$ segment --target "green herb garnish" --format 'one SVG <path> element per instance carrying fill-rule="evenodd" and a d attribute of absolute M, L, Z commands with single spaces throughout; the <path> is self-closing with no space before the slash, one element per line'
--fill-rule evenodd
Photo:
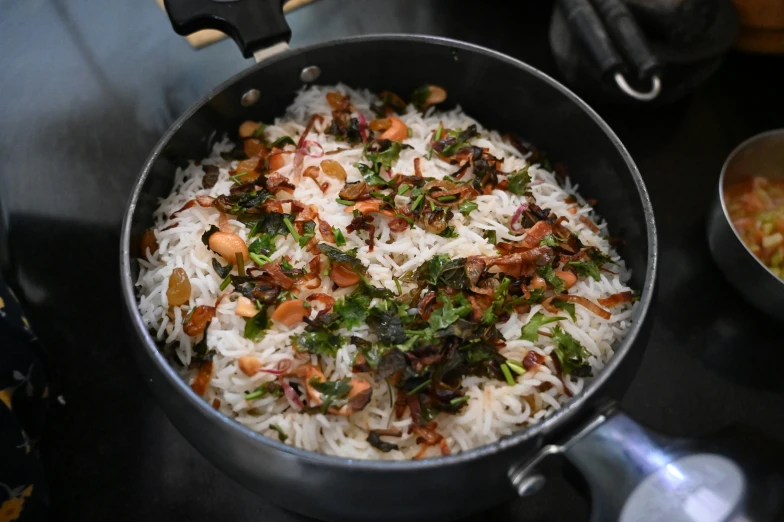
<path fill-rule="evenodd" d="M 467 217 L 470 213 L 478 208 L 478 204 L 474 202 L 469 200 L 465 200 L 460 204 L 458 208 L 461 213 Z"/>
<path fill-rule="evenodd" d="M 555 317 L 550 317 L 546 316 L 540 312 L 537 312 L 534 316 L 530 318 L 527 324 L 522 327 L 520 339 L 534 342 L 538 340 L 539 336 L 539 329 L 543 326 L 547 324 L 565 319 L 565 318 L 557 316 Z"/>
<path fill-rule="evenodd" d="M 558 358 L 563 373 L 583 377 L 591 375 L 591 368 L 587 361 L 591 354 L 576 340 L 569 334 L 561 329 L 560 326 L 555 326 L 551 332 L 552 338 L 556 345 L 554 352 Z"/>
<path fill-rule="evenodd" d="M 527 186 L 532 179 L 528 173 L 528 166 L 518 171 L 510 173 L 507 178 L 508 181 L 507 190 L 512 193 L 522 197 L 526 191 Z"/>

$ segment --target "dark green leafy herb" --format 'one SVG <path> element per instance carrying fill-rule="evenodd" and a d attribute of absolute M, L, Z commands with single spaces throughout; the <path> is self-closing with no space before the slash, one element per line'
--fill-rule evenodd
<path fill-rule="evenodd" d="M 377 170 L 370 166 L 360 162 L 353 164 L 360 172 L 363 176 L 364 182 L 371 186 L 377 186 L 386 187 L 389 183 L 379 176 Z M 354 204 L 355 202 L 351 200 L 350 204 Z M 337 200 L 341 202 L 345 200 Z"/>
<path fill-rule="evenodd" d="M 350 200 L 346 200 L 339 198 L 337 198 L 336 201 L 340 204 L 347 206 L 350 206 L 355 204 L 355 202 Z"/>
<path fill-rule="evenodd" d="M 201 239 L 204 245 L 206 245 L 209 249 L 209 238 L 215 233 L 220 231 L 220 230 L 217 226 L 213 225 L 211 225 L 209 229 L 204 233 L 202 234 Z"/>
<path fill-rule="evenodd" d="M 552 339 L 556 345 L 554 352 L 558 358 L 563 373 L 583 377 L 591 375 L 591 368 L 587 361 L 591 354 L 576 340 L 569 334 L 561 329 L 559 325 L 551 330 Z"/>
<path fill-rule="evenodd" d="M 244 319 L 246 323 L 244 329 L 243 336 L 247 339 L 249 339 L 255 342 L 260 340 L 263 338 L 265 331 L 269 325 L 269 320 L 267 316 L 266 310 L 262 308 L 254 317 Z"/>
<path fill-rule="evenodd" d="M 553 286 L 553 291 L 557 294 L 563 293 L 565 289 L 565 282 L 556 275 L 551 265 L 545 265 L 536 269 L 536 271 L 545 281 Z"/>
<path fill-rule="evenodd" d="M 410 102 L 420 111 L 424 111 L 427 107 L 427 100 L 430 96 L 430 87 L 427 85 L 423 85 L 414 90 L 411 96 Z"/>
<path fill-rule="evenodd" d="M 344 236 L 342 232 L 338 227 L 332 226 L 332 230 L 334 238 L 335 238 L 335 242 L 338 247 L 346 245 L 346 241 Z"/>
<path fill-rule="evenodd" d="M 522 327 L 520 339 L 535 342 L 539 339 L 539 329 L 543 326 L 547 324 L 565 319 L 565 318 L 557 316 L 555 317 L 550 317 L 546 316 L 540 312 L 537 312 L 534 316 L 530 318 L 527 324 Z"/>
<path fill-rule="evenodd" d="M 601 281 L 601 269 L 606 263 L 610 262 L 610 257 L 595 248 L 588 251 L 588 259 L 584 261 L 579 261 L 567 262 L 568 265 L 573 267 L 580 275 L 592 278 L 597 281 Z"/>
<path fill-rule="evenodd" d="M 226 266 L 222 266 L 219 261 L 215 258 L 213 258 L 212 263 L 213 268 L 218 275 L 222 278 L 226 278 L 232 270 L 233 266 L 232 264 L 227 264 Z"/>
<path fill-rule="evenodd" d="M 196 362 L 209 360 L 213 352 L 209 347 L 207 343 L 207 336 L 211 322 L 209 321 L 205 324 L 204 332 L 202 338 L 193 348 L 194 358 Z"/>
<path fill-rule="evenodd" d="M 540 246 L 558 247 L 562 241 L 561 241 L 552 234 L 547 234 L 540 242 Z"/>
<path fill-rule="evenodd" d="M 355 270 L 360 271 L 364 271 L 365 267 L 359 259 L 349 253 L 344 252 L 337 248 L 325 243 L 318 243 L 318 249 L 329 258 L 332 262 L 345 264 Z"/>
<path fill-rule="evenodd" d="M 489 243 L 494 245 L 497 244 L 497 234 L 495 230 L 487 230 L 484 234 L 483 236 Z"/>
<path fill-rule="evenodd" d="M 374 166 L 373 170 L 378 174 L 380 169 L 379 166 L 384 167 L 385 170 L 390 170 L 393 163 L 397 161 L 403 146 L 400 142 L 396 142 L 388 140 L 379 140 L 374 143 L 378 144 L 377 150 L 371 150 L 371 147 L 368 147 L 364 155 L 371 161 Z"/>
<path fill-rule="evenodd" d="M 461 318 L 469 314 L 472 310 L 472 306 L 462 294 L 457 295 L 454 301 L 444 294 L 440 294 L 438 300 L 443 303 L 442 307 L 438 308 L 431 313 L 428 323 L 435 330 L 439 330 L 447 327 Z"/>
<path fill-rule="evenodd" d="M 507 178 L 508 181 L 507 190 L 521 197 L 526 192 L 527 186 L 531 180 L 530 176 L 528 173 L 528 167 L 515 172 L 510 173 Z"/>
<path fill-rule="evenodd" d="M 288 435 L 284 432 L 282 428 L 275 424 L 270 424 L 269 427 L 274 430 L 278 433 L 278 437 L 280 442 L 284 442 L 288 439 Z"/>
<path fill-rule="evenodd" d="M 337 381 L 326 381 L 322 382 L 316 377 L 312 377 L 309 383 L 312 387 L 321 394 L 322 401 L 321 412 L 326 413 L 329 407 L 333 402 L 345 399 L 352 389 L 349 378 Z"/>
<path fill-rule="evenodd" d="M 292 145 L 296 146 L 295 141 L 291 137 L 287 136 L 282 136 L 271 143 L 270 147 L 274 148 L 276 147 L 281 148 L 286 145 Z"/>
<path fill-rule="evenodd" d="M 391 443 L 381 440 L 379 434 L 371 429 L 366 440 L 373 446 L 381 451 L 386 453 L 392 450 L 397 450 L 400 448 L 395 444 Z"/>
<path fill-rule="evenodd" d="M 447 226 L 442 232 L 438 234 L 440 237 L 451 238 L 456 238 L 460 235 L 456 232 L 455 227 L 451 226 Z"/>
<path fill-rule="evenodd" d="M 296 344 L 296 349 L 301 352 L 306 351 L 313 354 L 335 356 L 339 348 L 342 346 L 344 339 L 339 335 L 334 334 L 325 328 L 310 328 L 298 336 L 294 336 L 292 339 Z"/>
<path fill-rule="evenodd" d="M 287 235 L 289 231 L 285 224 L 285 220 L 291 218 L 292 215 L 272 212 L 261 214 L 257 222 L 255 222 L 248 237 L 252 237 L 259 234 L 268 236 L 271 242 L 277 235 Z"/>
<path fill-rule="evenodd" d="M 487 325 L 494 324 L 498 319 L 498 315 L 502 314 L 509 287 L 512 283 L 512 279 L 508 277 L 504 277 L 496 290 L 492 305 L 484 312 L 482 319 L 482 324 Z"/>
<path fill-rule="evenodd" d="M 366 319 L 367 323 L 378 337 L 379 342 L 384 344 L 395 345 L 406 342 L 406 336 L 400 315 L 394 310 L 384 310 L 374 306 L 370 311 Z"/>
<path fill-rule="evenodd" d="M 458 206 L 459 210 L 464 216 L 468 216 L 472 211 L 478 209 L 478 204 L 470 200 L 465 200 Z"/>
<path fill-rule="evenodd" d="M 444 254 L 440 254 L 435 256 L 422 265 L 416 272 L 416 279 L 437 287 L 448 286 L 457 289 L 461 289 L 470 287 L 470 282 L 466 273 L 465 266 L 466 258 L 460 258 L 451 260 L 449 256 Z"/>
<path fill-rule="evenodd" d="M 303 223 L 302 226 L 302 233 L 299 239 L 299 243 L 300 247 L 305 247 L 308 243 L 315 235 L 315 230 L 316 226 L 315 221 L 311 220 Z"/>
<path fill-rule="evenodd" d="M 553 299 L 552 304 L 557 308 L 565 311 L 569 314 L 573 321 L 576 321 L 576 312 L 574 303 L 558 299 Z"/>
<path fill-rule="evenodd" d="M 249 253 L 256 254 L 260 254 L 265 256 L 269 256 L 271 254 L 275 251 L 275 247 L 273 238 L 266 234 L 261 234 L 258 238 L 253 241 L 248 247 Z"/>
<path fill-rule="evenodd" d="M 350 330 L 364 324 L 369 311 L 370 301 L 370 297 L 363 292 L 357 292 L 356 290 L 351 294 L 340 299 L 335 303 L 333 308 L 336 313 L 340 314 L 343 320 L 345 327 Z"/>

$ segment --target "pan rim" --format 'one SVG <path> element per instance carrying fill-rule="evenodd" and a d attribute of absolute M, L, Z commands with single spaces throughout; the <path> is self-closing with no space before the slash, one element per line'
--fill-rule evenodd
<path fill-rule="evenodd" d="M 627 355 L 648 317 L 653 299 L 658 263 L 658 236 L 651 200 L 639 170 L 624 145 L 610 127 L 592 108 L 569 89 L 548 75 L 528 64 L 505 54 L 482 46 L 444 37 L 398 33 L 357 36 L 335 39 L 290 50 L 253 65 L 224 81 L 192 105 L 173 123 L 156 144 L 145 161 L 134 183 L 123 218 L 120 245 L 120 271 L 123 299 L 139 341 L 143 342 L 145 355 L 151 358 L 162 376 L 172 384 L 194 410 L 210 422 L 221 424 L 253 442 L 317 464 L 370 471 L 412 471 L 456 465 L 503 452 L 528 440 L 540 438 L 555 426 L 564 424 L 576 416 L 581 408 L 609 378 Z M 377 41 L 405 41 L 454 48 L 478 53 L 522 69 L 561 93 L 580 108 L 607 136 L 621 155 L 632 176 L 642 205 L 646 223 L 648 258 L 644 282 L 632 325 L 605 368 L 577 395 L 538 424 L 518 431 L 495 442 L 447 456 L 441 456 L 415 461 L 395 461 L 356 459 L 328 455 L 290 446 L 254 431 L 215 410 L 195 393 L 163 357 L 152 337 L 144 326 L 138 309 L 131 271 L 130 244 L 131 224 L 142 188 L 151 168 L 173 136 L 177 133 L 184 123 L 213 98 L 237 82 L 263 68 L 294 56 L 327 47 Z"/>

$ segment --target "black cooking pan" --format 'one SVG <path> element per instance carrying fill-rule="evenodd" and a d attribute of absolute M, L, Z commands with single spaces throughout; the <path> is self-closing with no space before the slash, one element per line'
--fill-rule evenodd
<path fill-rule="evenodd" d="M 564 457 L 578 467 L 592 487 L 594 520 L 616 519 L 628 499 L 643 488 L 645 477 L 661 472 L 667 466 L 679 466 L 685 450 L 665 451 L 659 446 L 663 441 L 604 404 L 625 390 L 641 358 L 646 341 L 657 268 L 657 234 L 649 196 L 635 164 L 616 136 L 594 111 L 559 83 L 524 63 L 485 48 L 441 38 L 404 35 L 382 35 L 338 40 L 295 50 L 285 50 L 290 33 L 277 0 L 214 2 L 207 0 L 167 0 L 167 8 L 175 29 L 183 35 L 207 27 L 222 30 L 236 40 L 245 56 L 270 55 L 264 61 L 231 78 L 193 106 L 171 126 L 146 161 L 132 192 L 124 220 L 121 244 L 121 278 L 137 359 L 164 410 L 185 437 L 226 474 L 256 493 L 291 510 L 319 518 L 338 520 L 407 520 L 455 518 L 536 490 L 544 479 L 537 471 L 542 460 Z M 598 209 L 608 220 L 612 234 L 625 238 L 621 253 L 632 272 L 631 286 L 642 293 L 630 329 L 605 369 L 569 403 L 540 424 L 486 446 L 452 456 L 409 462 L 360 461 L 327 456 L 294 448 L 254 432 L 225 417 L 193 393 L 162 356 L 138 313 L 134 284 L 138 273 L 136 244 L 143 231 L 149 227 L 159 199 L 170 192 L 176 167 L 189 159 L 198 160 L 208 155 L 214 140 L 226 135 L 236 140 L 236 129 L 243 120 L 269 121 L 282 114 L 302 86 L 311 81 L 323 84 L 345 83 L 353 87 L 406 94 L 429 82 L 446 88 L 449 104 L 457 104 L 487 127 L 515 133 L 537 144 L 555 160 L 566 164 L 584 196 L 599 198 Z M 735 463 L 717 455 L 702 455 L 678 468 L 687 476 L 698 476 L 709 466 L 741 481 L 724 486 L 723 496 L 749 491 L 747 481 Z M 646 506 L 639 502 L 630 508 L 633 516 Z"/>

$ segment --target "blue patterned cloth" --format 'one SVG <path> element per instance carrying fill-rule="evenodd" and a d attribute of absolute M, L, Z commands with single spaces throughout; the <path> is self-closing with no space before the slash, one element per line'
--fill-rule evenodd
<path fill-rule="evenodd" d="M 37 444 L 43 432 L 45 410 L 48 394 L 44 369 L 38 356 L 40 347 L 16 297 L 0 277 L 0 522 L 45 520 L 47 493 L 42 465 L 38 453 Z"/>

